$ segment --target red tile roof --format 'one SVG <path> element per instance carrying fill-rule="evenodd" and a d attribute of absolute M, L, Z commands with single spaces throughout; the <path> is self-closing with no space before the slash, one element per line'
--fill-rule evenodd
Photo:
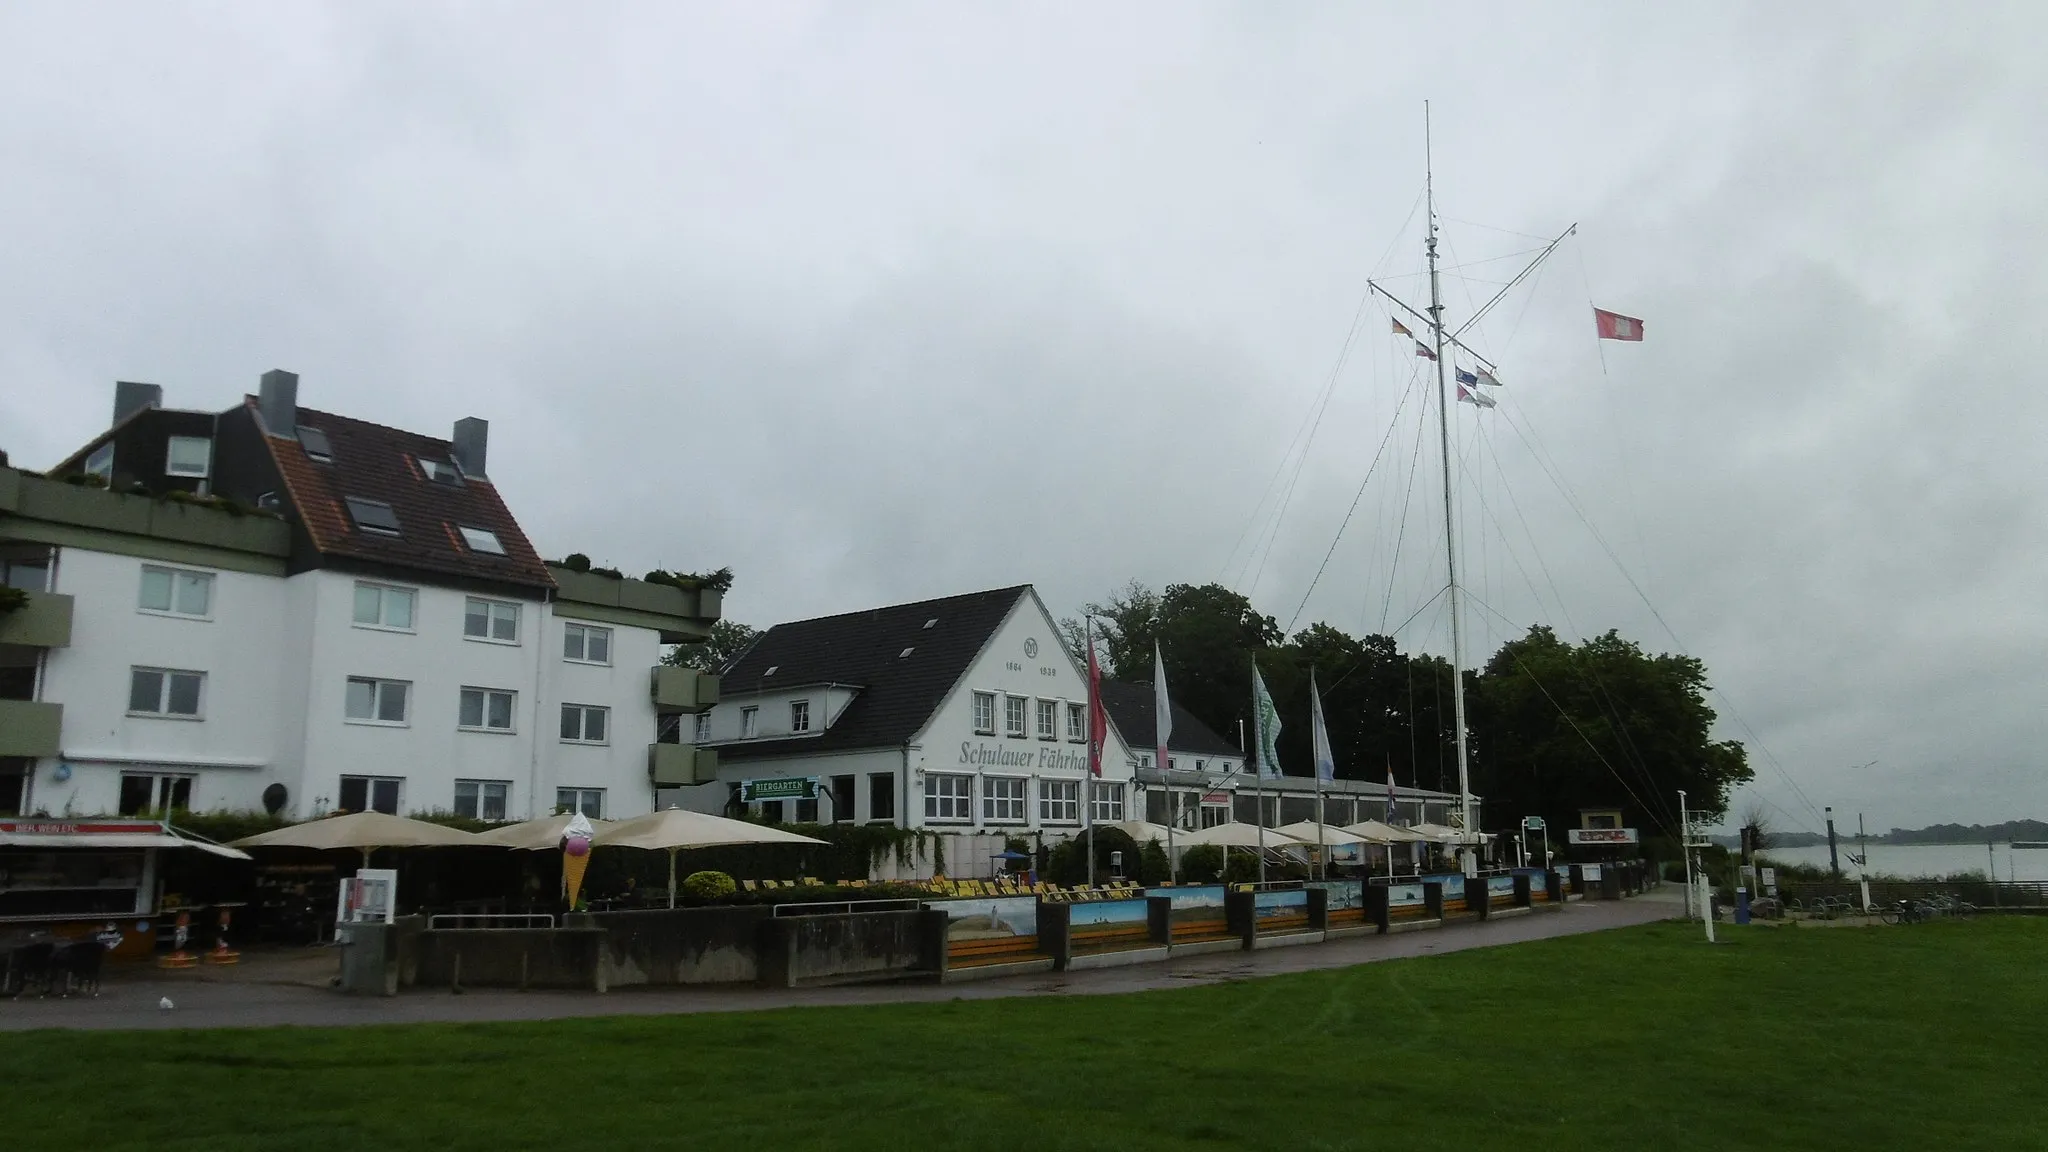
<path fill-rule="evenodd" d="M 491 580 L 542 589 L 555 586 L 544 564 L 489 481 L 464 475 L 459 486 L 428 481 L 415 460 L 452 460 L 451 442 L 302 407 L 297 412 L 299 425 L 324 431 L 332 449 L 332 463 L 314 462 L 297 440 L 265 436 L 291 499 L 318 552 L 429 572 Z M 401 524 L 402 536 L 392 537 L 358 529 L 344 502 L 348 496 L 390 504 Z M 467 548 L 457 528 L 464 526 L 489 530 L 505 548 L 503 557 Z"/>

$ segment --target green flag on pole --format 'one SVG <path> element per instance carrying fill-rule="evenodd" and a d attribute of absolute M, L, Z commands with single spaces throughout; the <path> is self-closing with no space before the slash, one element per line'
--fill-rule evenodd
<path fill-rule="evenodd" d="M 1277 739 L 1281 729 L 1280 716 L 1261 675 L 1254 665 L 1254 698 L 1259 759 L 1259 774 L 1262 779 L 1278 779 L 1281 775 L 1277 750 Z"/>

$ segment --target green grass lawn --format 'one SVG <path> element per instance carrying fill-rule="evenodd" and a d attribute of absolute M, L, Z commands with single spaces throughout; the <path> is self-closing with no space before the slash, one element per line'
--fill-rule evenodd
<path fill-rule="evenodd" d="M 513 1024 L 152 1033 L 0 1034 L 0 1147 L 28 1149 L 551 1149 L 567 1152 L 680 1148 L 1283 1149 L 1954 1149 L 2048 1147 L 2048 919 L 1985 920 L 1874 930 L 1727 929 L 1715 948 L 1674 924 L 1166 993 Z"/>

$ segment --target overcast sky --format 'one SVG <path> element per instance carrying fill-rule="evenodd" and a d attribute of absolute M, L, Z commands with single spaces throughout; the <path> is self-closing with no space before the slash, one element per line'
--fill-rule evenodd
<path fill-rule="evenodd" d="M 2048 71 L 2039 62 L 2048 9 L 2033 5 L 1202 5 L 328 5 L 7 4 L 0 28 L 0 443 L 23 467 L 49 466 L 106 424 L 115 379 L 157 381 L 174 407 L 224 408 L 276 366 L 301 373 L 301 403 L 429 433 L 471 414 L 491 420 L 491 473 L 540 550 L 624 567 L 735 568 L 727 615 L 756 624 L 1026 581 L 1061 615 L 1127 581 L 1233 583 L 1284 624 L 1330 623 L 1443 650 L 1441 484 L 1410 354 L 1373 303 L 1343 356 L 1367 276 L 1419 297 L 1424 98 L 1432 100 L 1448 316 L 1461 324 L 1544 236 L 1580 230 L 1469 336 L 1507 380 L 1500 409 L 1454 411 L 1473 662 L 1529 623 L 1624 634 L 1707 661 L 1727 736 L 1746 740 L 1781 827 L 1818 827 L 1817 804 L 1882 827 L 2048 815 L 2044 466 Z M 1645 343 L 1595 345 L 1588 300 L 1646 319 Z M 1305 609 L 1303 599 L 1388 428 L 1391 440 Z"/>

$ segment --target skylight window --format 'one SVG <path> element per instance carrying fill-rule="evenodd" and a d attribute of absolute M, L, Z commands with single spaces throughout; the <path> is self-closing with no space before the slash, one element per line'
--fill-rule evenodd
<path fill-rule="evenodd" d="M 923 629 L 928 630 L 936 626 L 939 621 L 937 618 L 930 618 L 923 624 Z"/>
<path fill-rule="evenodd" d="M 422 472 L 429 481 L 450 486 L 458 486 L 462 483 L 459 470 L 451 461 L 418 458 L 418 464 Z"/>
<path fill-rule="evenodd" d="M 345 501 L 352 518 L 360 529 L 379 534 L 397 536 L 401 534 L 401 526 L 393 508 L 388 503 L 355 497 L 345 497 Z"/>
<path fill-rule="evenodd" d="M 899 654 L 899 659 L 911 656 L 914 651 L 914 647 L 905 647 Z"/>
<path fill-rule="evenodd" d="M 779 665 L 771 666 L 763 673 L 763 676 L 771 676 L 775 674 L 779 667 Z"/>
<path fill-rule="evenodd" d="M 459 526 L 459 530 L 465 542 L 472 551 L 496 555 L 505 555 L 505 549 L 495 534 L 487 530 L 468 526 Z"/>
<path fill-rule="evenodd" d="M 322 430 L 299 425 L 297 429 L 298 438 L 308 457 L 319 463 L 332 463 L 332 454 L 330 442 Z"/>

